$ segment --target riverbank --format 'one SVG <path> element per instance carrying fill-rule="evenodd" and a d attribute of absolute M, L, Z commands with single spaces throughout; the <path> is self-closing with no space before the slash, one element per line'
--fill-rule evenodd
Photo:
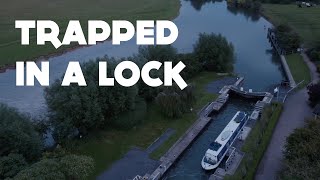
<path fill-rule="evenodd" d="M 275 128 L 270 142 L 266 151 L 264 154 L 262 159 L 256 172 L 255 178 L 258 180 L 277 179 L 278 173 L 282 168 L 283 150 L 286 140 L 287 136 L 289 136 L 293 131 L 295 129 L 303 126 L 305 118 L 309 117 L 313 113 L 307 102 L 307 98 L 308 96 L 305 88 L 301 90 L 288 97 L 284 105 L 283 111 Z"/>
<path fill-rule="evenodd" d="M 20 42 L 20 30 L 14 28 L 14 21 L 18 19 L 49 19 L 55 21 L 61 28 L 63 32 L 66 28 L 68 20 L 73 19 L 80 19 L 83 25 L 83 30 L 86 31 L 87 27 L 85 22 L 92 19 L 99 20 L 104 20 L 108 22 L 115 19 L 128 20 L 132 22 L 138 19 L 172 19 L 178 16 L 180 7 L 180 1 L 178 0 L 170 1 L 172 0 L 139 0 L 134 2 L 129 0 L 114 1 L 110 0 L 94 2 L 91 1 L 77 0 L 66 1 L 32 0 L 27 3 L 21 3 L 16 0 L 4 2 L 0 8 L 0 20 L 1 24 L 0 31 L 0 66 L 2 69 L 8 65 L 13 65 L 15 61 L 34 60 L 35 58 L 51 56 L 55 54 L 59 54 L 79 46 L 73 45 L 60 47 L 57 51 L 52 45 L 36 46 L 35 30 L 30 30 L 30 46 L 22 46 Z"/>
<path fill-rule="evenodd" d="M 303 83 L 298 87 L 302 88 L 306 86 L 306 85 L 310 83 L 311 79 L 310 75 L 310 71 L 303 58 L 300 54 L 289 54 L 291 55 L 286 55 L 286 59 L 291 72 L 297 84 L 301 82 Z"/>
<path fill-rule="evenodd" d="M 320 7 L 303 8 L 299 8 L 297 5 L 293 4 L 282 5 L 280 4 L 263 4 L 263 9 L 262 14 L 275 25 L 278 25 L 283 23 L 287 24 L 293 28 L 301 37 L 305 43 L 306 47 L 311 47 L 319 43 L 320 43 Z"/>
<path fill-rule="evenodd" d="M 141 124 L 128 131 L 113 130 L 103 131 L 85 138 L 80 141 L 77 141 L 67 147 L 69 151 L 93 157 L 96 164 L 94 173 L 90 176 L 92 180 L 103 171 L 109 167 L 114 162 L 119 159 L 132 147 L 140 147 L 145 150 L 149 145 L 169 128 L 175 130 L 175 132 L 156 152 L 152 157 L 160 156 L 169 149 L 172 144 L 184 133 L 197 118 L 197 113 L 203 106 L 216 97 L 216 95 L 207 92 L 205 88 L 209 82 L 219 79 L 220 77 L 211 72 L 204 72 L 189 81 L 196 85 L 196 103 L 192 112 L 184 114 L 181 118 L 173 119 L 163 117 L 153 104 L 148 105 L 148 110 L 146 115 Z"/>
<path fill-rule="evenodd" d="M 273 103 L 264 110 L 262 114 L 260 119 L 256 122 L 248 137 L 241 148 L 241 151 L 245 153 L 245 155 L 236 171 L 234 175 L 230 176 L 226 176 L 226 180 L 237 179 L 254 179 L 255 173 L 262 158 L 267 148 L 279 118 L 282 112 L 283 106 L 281 103 Z"/>
<path fill-rule="evenodd" d="M 255 175 L 255 179 L 259 180 L 272 179 L 277 179 L 279 171 L 281 171 L 283 164 L 282 165 L 283 157 L 283 150 L 287 137 L 297 128 L 303 127 L 305 123 L 305 119 L 312 116 L 312 110 L 308 103 L 308 95 L 306 87 L 293 94 L 288 97 L 284 105 L 284 109 L 282 114 L 272 136 L 272 138 Z M 310 81 L 314 83 L 319 81 L 319 75 L 316 68 L 315 64 L 311 62 L 304 52 L 302 54 L 302 59 L 305 66 L 306 64 L 308 68 L 309 76 L 311 77 Z M 300 64 L 301 59 L 298 57 L 295 58 L 296 62 L 298 60 Z M 295 67 L 296 70 L 302 67 Z M 306 72 L 302 73 L 305 74 Z"/>

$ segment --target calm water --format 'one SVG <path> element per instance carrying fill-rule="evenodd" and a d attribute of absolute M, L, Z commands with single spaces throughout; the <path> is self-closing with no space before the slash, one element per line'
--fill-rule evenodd
<path fill-rule="evenodd" d="M 199 32 L 208 32 L 219 33 L 226 37 L 234 46 L 236 55 L 235 69 L 235 73 L 245 77 L 244 87 L 256 90 L 264 90 L 280 82 L 284 77 L 279 62 L 278 58 L 273 56 L 270 52 L 271 48 L 266 38 L 267 32 L 267 28 L 272 25 L 260 16 L 253 16 L 247 13 L 236 11 L 227 7 L 225 2 L 218 2 L 196 3 L 197 1 L 181 1 L 182 5 L 180 10 L 180 14 L 174 21 L 179 29 L 179 36 L 177 40 L 173 45 L 181 52 L 188 52 L 192 51 L 194 42 L 197 40 Z M 214 140 L 233 116 L 236 111 L 241 110 L 248 112 L 251 111 L 254 103 L 246 102 L 239 100 L 231 100 L 221 113 L 213 118 L 215 119 L 190 147 L 168 173 L 165 179 L 207 179 L 208 173 L 202 170 L 200 165 L 201 159 L 207 148 L 210 142 Z M 17 108 L 21 111 L 36 116 L 40 116 L 46 113 L 46 108 L 43 93 L 43 88 L 38 85 L 34 87 L 15 87 L 15 70 L 9 70 L 5 73 L 0 74 L 0 101 Z M 138 48 L 135 44 L 135 39 L 118 46 L 112 46 L 110 42 L 106 42 L 90 47 L 80 48 L 57 57 L 50 58 L 50 82 L 62 76 L 69 60 L 85 61 L 106 55 L 119 58 L 129 56 L 137 52 Z"/>
<path fill-rule="evenodd" d="M 218 2 L 198 3 L 187 1 L 181 1 L 182 5 L 180 10 L 180 14 L 174 21 L 179 29 L 179 36 L 177 40 L 173 45 L 181 52 L 188 52 L 192 51 L 193 45 L 201 32 L 210 32 L 219 33 L 226 37 L 234 45 L 236 54 L 235 71 L 238 74 L 245 77 L 245 82 L 244 86 L 257 90 L 261 90 L 280 82 L 283 77 L 277 58 L 273 58 L 272 54 L 267 51 L 271 49 L 266 37 L 267 29 L 271 24 L 264 19 L 257 16 L 252 16 L 249 14 L 228 9 L 225 2 Z M 46 108 L 43 93 L 43 88 L 38 85 L 34 87 L 15 87 L 15 70 L 9 70 L 5 73 L 0 74 L 0 102 L 4 102 L 11 106 L 18 108 L 21 111 L 37 116 L 46 113 Z M 138 48 L 135 44 L 135 38 L 132 41 L 126 42 L 119 46 L 112 46 L 110 42 L 105 42 L 94 46 L 82 48 L 75 50 L 57 57 L 50 58 L 50 80 L 51 82 L 63 75 L 67 66 L 68 61 L 72 60 L 85 61 L 106 55 L 110 56 L 119 57 L 129 56 L 137 52 Z"/>

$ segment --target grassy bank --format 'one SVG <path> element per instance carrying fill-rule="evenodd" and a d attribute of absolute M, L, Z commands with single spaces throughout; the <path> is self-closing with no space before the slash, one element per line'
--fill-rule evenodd
<path fill-rule="evenodd" d="M 297 83 L 301 82 L 303 80 L 305 81 L 299 86 L 302 87 L 303 87 L 307 85 L 311 80 L 310 72 L 308 67 L 305 63 L 301 55 L 297 54 L 290 54 L 292 55 L 287 55 L 286 58 L 287 62 L 294 79 L 296 82 Z"/>
<path fill-rule="evenodd" d="M 320 7 L 304 8 L 298 8 L 297 5 L 292 4 L 288 5 L 272 4 L 263 4 L 263 13 L 270 21 L 276 25 L 278 24 L 285 23 L 293 27 L 296 32 L 300 35 L 307 46 L 312 46 L 316 44 L 316 43 L 320 43 Z"/>
<path fill-rule="evenodd" d="M 113 162 L 119 159 L 133 146 L 137 146 L 142 148 L 146 148 L 166 130 L 170 128 L 177 130 L 174 135 L 160 147 L 160 149 L 153 154 L 153 157 L 160 157 L 190 126 L 197 118 L 196 112 L 202 108 L 207 103 L 217 96 L 216 95 L 207 93 L 205 89 L 205 85 L 212 81 L 217 79 L 218 77 L 215 73 L 205 72 L 200 74 L 189 81 L 196 85 L 196 103 L 193 112 L 184 114 L 181 118 L 175 119 L 169 119 L 162 116 L 156 109 L 154 104 L 148 105 L 148 110 L 145 118 L 141 124 L 132 129 L 127 131 L 113 130 L 105 131 L 97 133 L 80 141 L 77 141 L 68 147 L 69 150 L 80 154 L 88 155 L 94 158 L 95 162 L 95 170 L 91 178 L 93 179 L 103 171 L 107 169 Z"/>
<path fill-rule="evenodd" d="M 0 11 L 0 67 L 6 64 L 12 64 L 16 61 L 30 59 L 44 55 L 57 52 L 52 45 L 38 46 L 34 45 L 36 40 L 36 31 L 32 30 L 30 33 L 32 46 L 22 46 L 20 40 L 20 31 L 14 27 L 15 25 L 14 20 L 28 19 L 31 20 L 49 19 L 54 21 L 59 25 L 64 33 L 68 20 L 79 20 L 83 23 L 82 27 L 85 32 L 87 28 L 86 20 L 105 20 L 109 22 L 112 20 L 126 20 L 133 21 L 139 19 L 149 19 L 153 20 L 162 19 L 171 19 L 177 16 L 180 6 L 179 0 L 139 0 L 135 1 L 127 0 L 120 0 L 116 1 L 112 0 L 103 0 L 105 1 L 95 0 L 91 1 L 83 0 L 54 1 L 48 0 L 30 0 L 26 2 L 22 2 L 19 0 L 7 0 L 1 2 Z M 62 51 L 69 47 L 64 46 L 59 48 L 59 51 Z"/>
<path fill-rule="evenodd" d="M 260 119 L 256 123 L 250 133 L 241 149 L 245 154 L 244 158 L 242 160 L 238 168 L 233 176 L 226 176 L 225 180 L 226 179 L 231 180 L 235 179 L 238 180 L 243 179 L 250 180 L 254 179 L 255 174 L 258 166 L 264 154 L 264 153 L 268 146 L 273 133 L 275 127 L 281 114 L 283 106 L 277 103 L 273 103 L 273 104 L 265 109 Z"/>

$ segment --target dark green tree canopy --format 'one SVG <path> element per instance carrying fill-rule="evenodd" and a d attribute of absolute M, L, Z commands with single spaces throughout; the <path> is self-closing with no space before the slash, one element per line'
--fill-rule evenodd
<path fill-rule="evenodd" d="M 171 45 L 159 45 L 153 46 L 149 45 L 151 46 L 141 46 L 140 45 L 138 54 L 142 57 L 143 57 L 149 61 L 157 61 L 161 62 L 168 61 L 172 61 L 177 58 L 176 57 L 177 53 L 177 49 L 175 48 Z"/>
<path fill-rule="evenodd" d="M 309 101 L 311 106 L 313 107 L 318 103 L 320 103 L 320 83 L 316 83 L 318 84 L 312 84 L 309 86 L 308 87 Z"/>
<path fill-rule="evenodd" d="M 203 65 L 206 70 L 220 72 L 230 72 L 233 70 L 234 56 L 234 52 L 233 45 L 227 41 L 224 37 L 220 35 L 216 35 L 212 33 L 211 34 L 201 33 L 198 40 L 194 46 L 194 52 L 196 56 Z"/>
<path fill-rule="evenodd" d="M 320 120 L 309 120 L 304 128 L 296 129 L 287 139 L 284 152 L 285 162 L 286 167 L 283 173 L 284 179 L 319 179 L 320 175 L 320 153 L 319 155 L 320 147 Z"/>
<path fill-rule="evenodd" d="M 115 67 L 117 63 L 114 59 L 106 57 L 95 61 L 90 61 L 82 64 L 82 70 L 87 83 L 87 87 L 80 87 L 76 85 L 72 85 L 68 87 L 61 86 L 61 80 L 57 80 L 54 84 L 45 90 L 45 96 L 50 113 L 51 120 L 55 128 L 55 136 L 57 140 L 66 138 L 77 130 L 81 133 L 85 134 L 92 129 L 105 128 L 111 125 L 114 118 L 115 118 L 121 113 L 135 108 L 135 102 L 138 92 L 137 86 L 129 87 L 123 87 L 116 82 L 114 86 L 110 87 L 99 86 L 99 71 L 98 61 L 108 61 L 108 77 L 113 77 Z M 124 76 L 130 76 L 130 72 L 126 75 L 124 71 Z"/>
<path fill-rule="evenodd" d="M 19 172 L 24 169 L 27 165 L 27 163 L 23 155 L 19 154 L 10 154 L 7 156 L 0 157 L 0 179 L 12 178 L 13 177 Z"/>
<path fill-rule="evenodd" d="M 290 26 L 285 24 L 281 24 L 274 29 L 276 37 L 277 42 L 280 47 L 288 53 L 295 52 L 300 46 L 301 41 L 299 36 Z"/>
<path fill-rule="evenodd" d="M 0 156 L 6 156 L 11 153 L 20 154 L 28 161 L 33 161 L 40 157 L 43 149 L 43 145 L 42 138 L 39 134 L 35 129 L 31 121 L 31 119 L 23 115 L 12 108 L 10 108 L 3 104 L 0 104 L 0 120 L 1 118 L 0 125 Z"/>
<path fill-rule="evenodd" d="M 189 84 L 184 90 L 180 90 L 176 85 L 171 87 L 164 87 L 164 89 L 156 98 L 156 102 L 159 108 L 163 115 L 172 118 L 180 117 L 184 112 L 186 112 L 190 111 L 195 100 L 194 87 L 193 85 Z"/>
<path fill-rule="evenodd" d="M 43 159 L 35 163 L 21 171 L 12 179 L 17 180 L 36 180 L 40 179 L 53 180 L 58 180 L 56 179 L 62 180 L 66 179 L 67 180 L 77 180 L 86 179 L 92 171 L 94 167 L 93 159 L 86 156 L 66 155 L 58 158 Z"/>

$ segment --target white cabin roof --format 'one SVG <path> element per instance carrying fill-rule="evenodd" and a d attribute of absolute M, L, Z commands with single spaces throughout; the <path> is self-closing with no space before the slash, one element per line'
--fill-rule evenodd
<path fill-rule="evenodd" d="M 210 154 L 212 156 L 217 156 L 228 141 L 234 132 L 238 127 L 240 124 L 241 123 L 237 120 L 241 120 L 245 117 L 242 115 L 246 115 L 244 112 L 238 111 L 234 116 L 232 119 L 223 130 L 213 143 L 210 144 L 210 148 L 208 149 L 206 153 Z M 241 119 L 236 119 L 239 118 Z"/>

